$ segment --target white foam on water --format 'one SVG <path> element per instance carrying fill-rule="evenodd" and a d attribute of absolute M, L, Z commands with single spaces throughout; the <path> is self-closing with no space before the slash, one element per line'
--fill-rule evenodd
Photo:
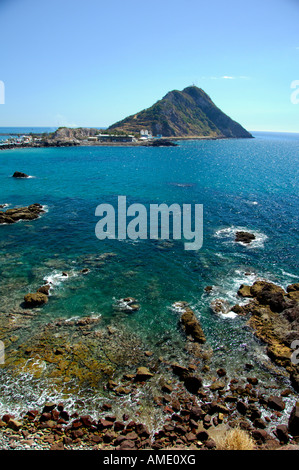
<path fill-rule="evenodd" d="M 292 278 L 299 279 L 299 276 L 294 274 L 290 273 L 287 272 L 282 269 L 281 270 L 282 274 L 285 276 Z"/>
<path fill-rule="evenodd" d="M 237 243 L 249 249 L 256 248 L 264 248 L 264 242 L 268 239 L 267 235 L 259 231 L 255 230 L 248 229 L 247 227 L 233 226 L 223 228 L 216 231 L 214 235 L 217 238 L 226 240 L 229 244 Z M 256 238 L 250 243 L 235 242 L 235 237 L 237 231 L 243 231 L 253 233 Z"/>
<path fill-rule="evenodd" d="M 67 275 L 63 275 L 62 271 L 54 270 L 51 274 L 47 275 L 43 278 L 43 281 L 45 281 L 45 284 L 49 284 L 52 288 L 59 287 L 66 281 L 71 277 L 77 277 L 78 275 L 75 271 L 71 270 Z M 51 288 L 49 294 L 50 296 L 51 294 Z"/>
<path fill-rule="evenodd" d="M 170 307 L 173 312 L 177 314 L 181 314 L 185 312 L 186 308 L 188 305 L 183 303 L 179 301 L 178 302 L 174 302 Z"/>

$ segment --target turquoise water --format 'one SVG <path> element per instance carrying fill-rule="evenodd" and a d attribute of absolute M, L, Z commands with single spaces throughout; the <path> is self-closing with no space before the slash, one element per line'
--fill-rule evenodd
<path fill-rule="evenodd" d="M 231 315 L 225 316 L 217 315 L 211 311 L 210 304 L 213 299 L 220 298 L 227 300 L 231 306 L 240 301 L 236 295 L 240 283 L 253 283 L 259 276 L 285 286 L 298 280 L 298 183 L 299 135 L 256 133 L 254 139 L 179 142 L 179 146 L 166 148 L 120 147 L 87 147 L 9 150 L 0 152 L 0 204 L 23 206 L 37 202 L 46 206 L 47 212 L 38 220 L 0 227 L 0 288 L 2 309 L 7 309 L 7 299 L 13 299 L 15 305 L 20 305 L 26 293 L 37 289 L 46 279 L 54 282 L 55 288 L 39 322 L 47 322 L 56 317 L 63 318 L 100 314 L 107 323 L 116 315 L 113 305 L 116 300 L 128 296 L 136 297 L 141 306 L 140 312 L 128 316 L 127 325 L 137 331 L 154 347 L 168 335 L 175 335 L 177 330 L 177 317 L 171 309 L 173 303 L 180 300 L 189 301 L 200 320 L 210 345 L 219 352 L 218 359 L 232 368 L 244 350 L 244 345 L 252 341 L 252 335 L 244 325 L 244 319 Z M 204 243 L 200 251 L 184 251 L 183 241 L 127 240 L 98 240 L 95 235 L 96 222 L 95 209 L 100 203 L 109 203 L 116 207 L 119 194 L 127 196 L 127 204 L 141 203 L 147 206 L 152 203 L 204 204 Z M 249 247 L 234 243 L 234 233 L 239 227 L 256 233 L 256 239 Z M 32 175 L 30 179 L 17 180 L 11 177 L 15 170 Z M 78 276 L 79 269 L 90 267 L 90 273 L 85 276 Z M 203 289 L 209 284 L 215 287 L 208 296 Z M 68 278 L 61 278 L 62 270 L 70 273 Z M 115 256 L 103 255 L 112 252 Z"/>

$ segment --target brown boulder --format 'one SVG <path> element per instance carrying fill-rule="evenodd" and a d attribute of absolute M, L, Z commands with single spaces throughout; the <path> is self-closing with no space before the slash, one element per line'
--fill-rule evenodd
<path fill-rule="evenodd" d="M 36 293 L 30 293 L 26 295 L 25 295 L 24 299 L 26 307 L 28 308 L 32 308 L 41 306 L 47 303 L 48 301 L 48 296 L 42 293 L 38 292 Z"/>
<path fill-rule="evenodd" d="M 288 293 L 296 291 L 299 291 L 299 283 L 296 283 L 292 284 L 286 287 L 288 288 L 286 289 Z"/>
<path fill-rule="evenodd" d="M 269 408 L 270 408 L 277 411 L 283 411 L 285 408 L 285 403 L 280 397 L 276 396 L 270 396 L 267 402 Z"/>
<path fill-rule="evenodd" d="M 37 292 L 40 293 L 44 294 L 48 296 L 49 294 L 49 293 L 51 286 L 49 284 L 45 284 L 47 285 L 44 285 L 37 289 Z"/>
<path fill-rule="evenodd" d="M 239 296 L 244 297 L 253 297 L 251 292 L 250 290 L 250 286 L 248 285 L 242 284 L 239 289 L 237 293 Z"/>
<path fill-rule="evenodd" d="M 154 376 L 153 375 L 146 367 L 139 367 L 137 370 L 136 376 L 135 377 L 135 381 L 144 381 L 149 379 Z"/>
<path fill-rule="evenodd" d="M 200 324 L 199 321 L 194 313 L 190 308 L 186 308 L 185 312 L 181 315 L 181 319 L 180 320 L 183 328 L 186 334 L 186 335 L 190 335 L 194 340 L 196 342 L 201 343 L 201 344 L 206 342 L 206 339 L 204 333 Z"/>

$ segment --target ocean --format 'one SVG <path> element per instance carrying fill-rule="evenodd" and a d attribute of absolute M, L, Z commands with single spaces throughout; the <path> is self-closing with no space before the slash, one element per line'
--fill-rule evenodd
<path fill-rule="evenodd" d="M 39 219 L 0 226 L 0 338 L 5 345 L 5 364 L 0 367 L 0 411 L 18 411 L 39 405 L 49 398 L 73 403 L 80 398 L 89 412 L 106 392 L 101 383 L 110 372 L 103 367 L 100 377 L 88 361 L 88 377 L 77 370 L 81 358 L 72 357 L 72 365 L 65 369 L 59 361 L 60 376 L 54 366 L 60 357 L 59 348 L 81 347 L 83 340 L 65 327 L 83 318 L 93 318 L 101 326 L 120 331 L 114 348 L 112 336 L 93 341 L 85 334 L 87 352 L 84 360 L 105 362 L 116 378 L 129 364 L 133 371 L 141 364 L 140 349 L 151 351 L 155 357 L 166 356 L 170 362 L 185 358 L 184 343 L 173 304 L 178 301 L 187 301 L 199 319 L 207 339 L 207 347 L 212 350 L 211 369 L 224 366 L 230 374 L 244 374 L 244 364 L 250 363 L 256 376 L 272 385 L 286 387 L 287 379 L 273 368 L 265 353 L 265 346 L 255 339 L 244 318 L 232 313 L 216 315 L 211 308 L 211 303 L 220 297 L 231 307 L 241 301 L 236 292 L 242 283 L 251 284 L 258 279 L 265 279 L 285 287 L 299 280 L 298 261 L 298 192 L 299 134 L 256 133 L 252 139 L 197 141 L 180 141 L 178 147 L 92 147 L 46 148 L 6 150 L 0 152 L 0 204 L 8 204 L 8 208 L 39 203 L 45 206 L 46 211 Z M 203 204 L 203 247 L 196 251 L 186 251 L 182 240 L 99 240 L 95 234 L 97 205 L 104 203 L 117 207 L 117 196 L 126 196 L 128 204 Z M 25 294 L 34 291 L 45 282 L 51 282 L 52 287 L 49 302 L 34 314 L 24 314 L 22 303 Z M 141 307 L 134 313 L 119 312 L 115 307 L 116 300 L 133 296 Z M 247 230 L 255 234 L 255 240 L 247 246 L 235 242 L 234 237 L 237 230 Z M 25 172 L 33 178 L 17 180 L 11 177 L 15 171 Z M 205 291 L 205 286 L 214 286 L 210 294 Z M 90 269 L 86 276 L 79 273 L 84 268 Z"/>

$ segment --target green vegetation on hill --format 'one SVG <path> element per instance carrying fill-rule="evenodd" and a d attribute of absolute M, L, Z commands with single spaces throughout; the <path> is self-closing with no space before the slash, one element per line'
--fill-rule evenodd
<path fill-rule="evenodd" d="M 128 133 L 140 133 L 141 130 L 146 129 L 152 132 L 155 136 L 161 134 L 166 137 L 213 137 L 248 138 L 253 136 L 240 125 L 234 121 L 220 110 L 203 90 L 194 86 L 190 86 L 181 91 L 174 90 L 166 94 L 164 98 L 155 103 L 153 106 L 114 124 L 108 128 L 108 131 L 122 131 Z"/>

